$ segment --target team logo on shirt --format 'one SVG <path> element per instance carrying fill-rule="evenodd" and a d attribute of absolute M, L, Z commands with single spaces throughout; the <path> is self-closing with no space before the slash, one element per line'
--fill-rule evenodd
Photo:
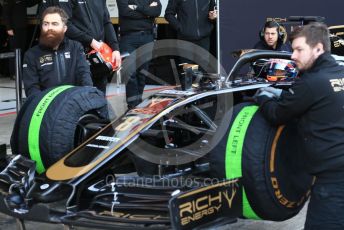
<path fill-rule="evenodd" d="M 70 52 L 65 52 L 64 55 L 66 59 L 70 59 Z"/>
<path fill-rule="evenodd" d="M 344 91 L 344 78 L 340 78 L 338 79 L 330 79 L 330 82 L 332 87 L 335 93 L 336 92 Z"/>
<path fill-rule="evenodd" d="M 53 59 L 52 55 L 48 54 L 48 55 L 41 56 L 40 59 L 39 58 L 41 64 L 47 63 L 48 62 L 52 62 L 53 60 Z"/>
<path fill-rule="evenodd" d="M 53 56 L 50 54 L 42 56 L 39 58 L 39 61 L 42 67 L 46 65 L 50 65 L 53 64 Z"/>

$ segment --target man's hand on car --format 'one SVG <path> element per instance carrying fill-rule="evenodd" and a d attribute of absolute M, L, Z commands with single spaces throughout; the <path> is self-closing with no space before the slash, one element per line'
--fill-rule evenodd
<path fill-rule="evenodd" d="M 281 94 L 283 90 L 281 89 L 276 88 L 272 87 L 267 87 L 259 89 L 262 91 L 265 91 L 273 94 L 275 98 L 278 98 L 276 99 L 280 98 Z"/>
<path fill-rule="evenodd" d="M 259 89 L 253 97 L 255 100 L 259 97 L 264 96 L 266 96 L 270 98 L 274 98 L 274 94 L 270 93 L 270 92 Z"/>

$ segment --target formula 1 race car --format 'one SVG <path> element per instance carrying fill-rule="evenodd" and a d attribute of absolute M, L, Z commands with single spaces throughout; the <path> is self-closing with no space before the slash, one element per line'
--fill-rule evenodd
<path fill-rule="evenodd" d="M 244 54 L 239 58 L 227 78 L 207 74 L 195 73 L 190 76 L 192 84 L 179 88 L 164 90 L 149 97 L 136 107 L 111 122 L 108 118 L 106 101 L 96 88 L 64 86 L 49 89 L 32 98 L 28 98 L 17 117 L 11 141 L 13 156 L 8 159 L 0 174 L 0 212 L 24 220 L 64 224 L 68 226 L 81 226 L 110 229 L 166 228 L 185 229 L 218 225 L 234 222 L 238 218 L 245 218 L 280 221 L 293 217 L 301 210 L 309 195 L 313 178 L 305 172 L 303 155 L 298 148 L 298 138 L 295 122 L 279 127 L 273 127 L 263 118 L 252 98 L 258 89 L 269 86 L 288 88 L 297 75 L 290 60 L 291 53 L 264 51 L 253 51 Z"/>

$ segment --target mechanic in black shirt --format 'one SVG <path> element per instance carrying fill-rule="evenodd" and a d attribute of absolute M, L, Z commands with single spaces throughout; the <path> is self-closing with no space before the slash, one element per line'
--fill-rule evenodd
<path fill-rule="evenodd" d="M 69 18 L 67 25 L 68 28 L 66 33 L 66 37 L 81 42 L 88 53 L 91 49 L 99 50 L 103 41 L 106 43 L 113 49 L 112 57 L 112 61 L 115 61 L 120 67 L 121 60 L 118 42 L 114 28 L 112 24 L 105 0 L 43 0 L 42 9 L 44 9 L 49 6 L 58 6 L 65 10 Z M 94 85 L 106 95 L 106 89 L 107 81 L 112 77 L 106 76 L 93 76 Z"/>
<path fill-rule="evenodd" d="M 276 125 L 284 124 L 293 119 L 298 119 L 298 130 L 301 134 L 304 151 L 308 163 L 306 166 L 309 172 L 316 177 L 315 183 L 312 189 L 305 226 L 305 230 L 314 229 L 344 229 L 344 132 L 344 67 L 336 63 L 330 52 L 330 45 L 329 32 L 325 24 L 318 23 L 311 23 L 294 31 L 291 36 L 293 52 L 292 57 L 301 73 L 300 78 L 288 91 L 270 87 L 262 89 L 255 98 L 260 106 L 260 110 L 268 121 Z"/>
<path fill-rule="evenodd" d="M 26 51 L 27 37 L 27 8 L 35 5 L 41 2 L 41 0 L 3 0 L 3 8 L 2 13 L 3 11 L 2 19 L 3 17 L 3 22 L 6 27 L 10 49 L 12 52 L 16 49 L 21 49 L 22 54 Z M 9 72 L 12 77 L 15 73 L 15 63 L 13 57 L 9 61 Z"/>
<path fill-rule="evenodd" d="M 259 32 L 259 35 L 260 41 L 255 44 L 254 49 L 268 50 L 283 51 L 292 52 L 292 50 L 288 41 L 284 42 L 286 34 L 286 32 L 281 30 L 283 29 L 282 28 L 277 21 L 267 21 L 264 25 L 263 29 Z"/>
<path fill-rule="evenodd" d="M 61 8 L 55 7 L 49 7 L 42 13 L 41 32 L 38 45 L 34 46 L 25 53 L 23 67 L 23 79 L 26 96 L 31 96 L 48 88 L 60 85 L 92 86 L 92 81 L 89 66 L 84 53 L 82 45 L 79 42 L 68 39 L 64 36 L 67 29 L 66 25 L 68 18 L 67 14 Z"/>
<path fill-rule="evenodd" d="M 154 28 L 155 18 L 160 15 L 162 6 L 161 5 L 160 0 L 117 0 L 118 11 L 119 13 L 120 37 L 120 49 L 122 53 L 125 52 L 131 53 L 140 47 L 148 43 L 153 42 L 154 38 L 153 32 Z M 142 96 L 145 85 L 145 75 L 140 71 L 144 70 L 148 70 L 149 63 L 146 62 L 142 67 L 134 66 L 127 66 L 134 71 L 124 71 L 129 73 L 134 72 L 127 78 L 126 87 L 126 98 L 128 109 L 133 108 L 142 101 Z"/>

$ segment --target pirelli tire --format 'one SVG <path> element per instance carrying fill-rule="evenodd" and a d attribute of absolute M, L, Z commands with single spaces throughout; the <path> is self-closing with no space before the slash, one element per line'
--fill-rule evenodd
<path fill-rule="evenodd" d="M 227 134 L 222 137 L 220 143 L 210 152 L 210 164 L 212 175 L 219 178 L 234 179 L 232 178 L 242 177 L 243 185 L 243 199 L 242 203 L 243 209 L 242 217 L 250 219 L 258 219 L 280 221 L 288 219 L 296 215 L 302 208 L 309 196 L 312 183 L 314 182 L 313 177 L 306 173 L 304 155 L 300 147 L 300 138 L 297 133 L 296 123 L 291 123 L 285 126 L 275 127 L 271 125 L 267 122 L 259 111 L 257 106 L 246 103 L 234 105 L 232 120 L 228 126 Z"/>
<path fill-rule="evenodd" d="M 92 114 L 102 119 L 108 119 L 108 113 L 107 102 L 102 92 L 93 87 L 59 86 L 44 91 L 32 97 L 29 97 L 18 114 L 15 123 L 11 138 L 11 146 L 13 154 L 21 154 L 30 158 L 36 161 L 36 166 L 37 172 L 42 173 L 50 166 L 75 147 L 75 141 L 74 137 L 77 125 L 81 117 L 87 114 Z"/>

